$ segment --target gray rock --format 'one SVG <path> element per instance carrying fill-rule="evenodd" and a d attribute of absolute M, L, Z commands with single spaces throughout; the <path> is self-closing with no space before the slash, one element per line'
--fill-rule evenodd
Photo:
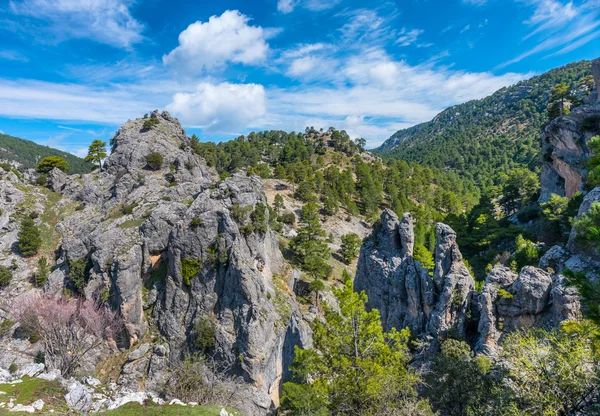
<path fill-rule="evenodd" d="M 80 412 L 85 412 L 89 409 L 92 404 L 93 396 L 92 391 L 76 380 L 72 380 L 71 382 L 68 382 L 67 389 L 68 393 L 65 395 L 65 399 L 69 407 L 76 410 Z"/>
<path fill-rule="evenodd" d="M 473 280 L 464 264 L 456 242 L 456 235 L 451 228 L 443 224 L 438 224 L 436 228 L 437 236 L 436 259 L 433 282 L 428 271 L 412 258 L 412 249 L 414 242 L 413 221 L 409 214 L 405 214 L 401 223 L 392 211 L 386 210 L 381 214 L 381 228 L 375 230 L 372 237 L 366 241 L 361 249 L 354 286 L 357 291 L 366 291 L 368 298 L 368 307 L 378 309 L 385 329 L 409 327 L 416 335 L 430 335 L 436 338 L 453 328 L 464 334 L 466 328 L 467 312 L 470 307 L 470 294 L 474 285 Z"/>
<path fill-rule="evenodd" d="M 31 377 L 35 377 L 43 373 L 45 369 L 45 365 L 41 363 L 32 363 L 17 372 L 17 378 L 21 378 L 25 376 Z"/>
<path fill-rule="evenodd" d="M 48 173 L 47 180 L 47 185 L 52 191 L 60 193 L 65 188 L 66 184 L 69 180 L 68 175 L 64 172 L 58 168 L 54 168 L 53 170 Z"/>

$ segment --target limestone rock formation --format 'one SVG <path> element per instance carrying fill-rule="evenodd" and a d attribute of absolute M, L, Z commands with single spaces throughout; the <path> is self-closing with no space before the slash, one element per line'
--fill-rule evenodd
<path fill-rule="evenodd" d="M 404 215 L 402 221 L 390 210 L 386 210 L 382 213 L 379 227 L 375 229 L 373 236 L 362 245 L 355 282 L 355 290 L 366 292 L 369 298 L 368 306 L 379 310 L 385 329 L 409 327 L 414 334 L 427 334 L 436 338 L 446 333 L 451 329 L 455 329 L 464 335 L 466 330 L 467 312 L 470 308 L 470 300 L 474 282 L 462 260 L 462 256 L 456 243 L 456 233 L 444 223 L 436 226 L 437 242 L 433 279 L 425 268 L 412 257 L 413 233 L 413 221 L 409 214 Z"/>
<path fill-rule="evenodd" d="M 287 271 L 276 235 L 268 227 L 269 217 L 261 178 L 235 175 L 223 181 L 191 150 L 189 140 L 178 121 L 165 112 L 154 111 L 149 118 L 132 120 L 124 124 L 111 142 L 112 152 L 102 168 L 90 174 L 68 176 L 56 169 L 47 176 L 50 189 L 63 195 L 53 194 L 60 221 L 56 227 L 57 263 L 43 289 L 34 289 L 28 279 L 33 273 L 30 267 L 18 264 L 23 273 L 2 295 L 38 290 L 53 296 L 67 289 L 91 299 L 102 299 L 122 316 L 126 328 L 117 341 L 120 348 L 131 349 L 118 380 L 121 385 L 134 391 L 141 389 L 160 392 L 174 364 L 187 355 L 206 349 L 222 369 L 244 381 L 239 387 L 239 410 L 248 415 L 263 415 L 278 404 L 280 390 L 294 355 L 294 346 L 310 346 L 311 334 L 297 307 L 292 290 L 285 285 Z M 11 182 L 19 180 L 12 173 L 1 172 L 0 225 L 6 230 L 0 237 L 1 249 L 14 245 L 18 226 L 9 220 L 26 196 Z M 202 324 L 214 327 L 214 342 L 200 347 L 196 337 Z M 96 353 L 84 367 L 92 369 L 106 357 Z M 22 261 L 19 256 L 0 257 L 0 264 L 9 266 L 11 261 Z M 150 154 L 161 154 L 150 163 Z"/>
<path fill-rule="evenodd" d="M 438 345 L 437 341 L 451 333 L 471 342 L 476 351 L 494 354 L 503 336 L 510 331 L 533 326 L 556 328 L 563 320 L 576 319 L 580 316 L 579 298 L 575 289 L 566 286 L 562 272 L 566 266 L 575 271 L 589 271 L 594 265 L 560 247 L 553 247 L 540 262 L 540 267 L 524 267 L 518 274 L 503 266 L 498 265 L 491 270 L 481 292 L 475 291 L 473 279 L 463 261 L 456 239 L 456 234 L 449 226 L 439 223 L 436 227 L 437 238 L 435 256 L 435 263 L 432 276 L 412 256 L 413 229 L 413 221 L 409 214 L 404 215 L 401 222 L 391 210 L 386 210 L 372 236 L 362 247 L 355 283 L 355 290 L 365 290 L 369 298 L 369 307 L 379 309 L 385 329 L 410 327 L 412 333 L 429 341 L 429 352 L 434 352 Z"/>
<path fill-rule="evenodd" d="M 587 169 L 586 162 L 590 155 L 589 149 L 586 145 L 590 138 L 600 133 L 596 129 L 589 130 L 586 126 L 586 120 L 600 117 L 600 103 L 585 105 L 573 109 L 569 115 L 557 118 L 549 123 L 542 137 L 542 156 L 543 160 L 541 178 L 541 189 L 540 202 L 546 202 L 553 193 L 562 196 L 570 197 L 582 190 L 582 183 Z M 600 89 L 600 59 L 596 59 L 592 65 L 596 86 Z"/>

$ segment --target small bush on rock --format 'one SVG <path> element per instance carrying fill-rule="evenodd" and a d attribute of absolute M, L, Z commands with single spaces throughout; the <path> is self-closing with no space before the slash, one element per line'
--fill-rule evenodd
<path fill-rule="evenodd" d="M 146 158 L 147 167 L 151 170 L 156 170 L 154 171 L 161 169 L 164 160 L 163 156 L 159 153 L 158 152 L 154 152 L 147 155 Z"/>
<path fill-rule="evenodd" d="M 193 341 L 194 345 L 199 351 L 204 352 L 214 347 L 215 343 L 216 330 L 213 322 L 208 318 L 202 318 L 197 320 L 196 324 L 194 326 L 194 336 Z"/>
<path fill-rule="evenodd" d="M 196 276 L 200 272 L 201 266 L 199 262 L 193 259 L 189 258 L 184 258 L 181 263 L 181 270 L 184 283 L 189 286 L 191 283 L 191 279 Z"/>
<path fill-rule="evenodd" d="M 12 271 L 7 268 L 3 266 L 0 266 L 0 288 L 6 287 L 11 282 L 12 278 Z"/>

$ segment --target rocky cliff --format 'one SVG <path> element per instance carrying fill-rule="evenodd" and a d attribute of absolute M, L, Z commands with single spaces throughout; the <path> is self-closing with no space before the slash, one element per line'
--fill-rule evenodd
<path fill-rule="evenodd" d="M 591 155 L 586 143 L 594 136 L 600 134 L 600 95 L 595 90 L 586 99 L 586 104 L 573 109 L 569 114 L 551 121 L 546 127 L 542 139 L 542 159 L 543 157 L 541 180 L 542 190 L 539 202 L 546 202 L 553 193 L 562 196 L 570 197 L 582 190 L 583 179 L 587 168 L 586 163 Z M 600 88 L 600 58 L 592 62 L 592 71 L 597 89 Z"/>
<path fill-rule="evenodd" d="M 355 282 L 355 290 L 366 292 L 369 298 L 368 307 L 379 309 L 385 329 L 409 327 L 414 334 L 432 336 L 435 341 L 452 329 L 457 331 L 461 336 L 466 337 L 474 285 L 473 278 L 462 260 L 462 256 L 456 242 L 456 235 L 450 227 L 440 223 L 436 226 L 437 242 L 435 254 L 435 265 L 432 276 L 413 256 L 414 236 L 414 221 L 409 213 L 404 214 L 401 220 L 390 210 L 385 210 L 372 236 L 362 245 Z"/>
<path fill-rule="evenodd" d="M 118 384 L 130 390 L 160 391 L 168 380 L 173 364 L 196 352 L 208 353 L 228 375 L 240 377 L 244 382 L 236 395 L 238 408 L 246 414 L 264 414 L 278 405 L 281 384 L 293 356 L 294 345 L 310 345 L 310 330 L 302 319 L 285 278 L 288 269 L 279 250 L 278 240 L 269 227 L 269 214 L 260 178 L 235 175 L 222 182 L 191 149 L 189 140 L 178 122 L 167 113 L 153 112 L 148 119 L 130 120 L 121 127 L 112 142 L 113 149 L 103 168 L 90 174 L 69 176 L 56 169 L 49 175 L 50 197 L 59 200 L 55 205 L 65 207 L 56 224 L 57 262 L 44 288 L 35 290 L 27 280 L 35 271 L 35 263 L 17 264 L 18 274 L 0 296 L 4 299 L 29 291 L 42 291 L 48 295 L 58 295 L 68 289 L 91 299 L 103 299 L 123 317 L 124 329 L 117 342 L 119 348 L 130 352 L 118 368 Z M 5 173 L 0 184 L 3 188 L 2 223 L 6 230 L 0 241 L 7 248 L 15 244 L 17 226 L 7 220 L 19 210 L 35 210 L 37 206 L 22 206 L 25 195 L 14 183 L 19 180 Z M 200 350 L 196 341 L 201 325 L 214 326 L 214 340 Z M 81 367 L 89 371 L 101 364 L 106 356 L 97 354 Z M 24 261 L 13 253 L 2 259 L 1 264 Z M 84 283 L 73 274 L 84 266 Z M 4 343 L 4 350 L 15 351 L 11 343 Z M 26 345 L 20 349 L 35 349 Z"/>
<path fill-rule="evenodd" d="M 518 274 L 506 267 L 498 265 L 491 270 L 480 293 L 475 290 L 473 278 L 463 261 L 454 232 L 449 226 L 439 223 L 436 227 L 437 239 L 434 270 L 428 270 L 412 257 L 414 238 L 412 217 L 407 212 L 400 221 L 393 212 L 386 210 L 371 237 L 364 244 L 361 251 L 354 289 L 366 292 L 369 297 L 369 307 L 379 309 L 385 329 L 409 327 L 414 335 L 429 343 L 429 351 L 435 351 L 439 340 L 448 336 L 459 337 L 470 342 L 476 351 L 494 354 L 503 336 L 511 331 L 532 326 L 556 328 L 561 321 L 580 318 L 580 306 L 577 290 L 565 286 L 564 268 L 585 272 L 593 279 L 600 267 L 595 250 L 587 251 L 577 247 L 573 236 L 567 248 L 552 247 L 542 259 L 538 267 L 526 266 Z M 600 187 L 587 194 L 579 214 L 584 214 L 594 201 L 600 200 Z"/>

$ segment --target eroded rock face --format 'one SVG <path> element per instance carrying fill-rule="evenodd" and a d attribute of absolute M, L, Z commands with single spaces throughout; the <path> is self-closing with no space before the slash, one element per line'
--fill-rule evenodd
<path fill-rule="evenodd" d="M 577 291 L 573 288 L 566 287 L 563 272 L 565 267 L 575 271 L 590 271 L 590 263 L 559 247 L 551 248 L 540 262 L 540 267 L 525 266 L 517 275 L 509 268 L 498 265 L 491 270 L 481 292 L 475 291 L 473 279 L 464 263 L 456 239 L 456 234 L 449 226 L 439 223 L 436 227 L 437 239 L 433 277 L 410 255 L 411 251 L 406 249 L 412 241 L 412 219 L 406 214 L 400 222 L 394 213 L 388 210 L 382 214 L 379 228 L 375 229 L 373 236 L 364 243 L 359 260 L 355 284 L 355 290 L 365 290 L 369 298 L 369 307 L 379 309 L 385 329 L 409 327 L 413 334 L 429 341 L 429 347 L 418 356 L 426 359 L 439 345 L 438 341 L 448 335 L 461 337 L 471 343 L 476 351 L 493 355 L 504 335 L 517 329 L 535 326 L 551 329 L 568 319 L 577 319 L 580 315 L 580 305 Z"/>
<path fill-rule="evenodd" d="M 590 154 L 587 144 L 590 138 L 600 133 L 597 129 L 588 130 L 585 121 L 595 117 L 600 117 L 600 102 L 594 103 L 592 98 L 589 105 L 584 105 L 573 109 L 569 115 L 557 118 L 549 123 L 542 137 L 542 156 L 543 160 L 541 178 L 541 189 L 540 202 L 546 202 L 553 193 L 562 196 L 570 197 L 582 190 L 582 184 L 587 168 L 587 164 Z M 592 71 L 597 89 L 600 89 L 600 58 L 592 61 Z M 595 91 L 590 95 L 596 95 Z"/>
<path fill-rule="evenodd" d="M 364 243 L 360 254 L 354 288 L 359 291 L 365 290 L 369 298 L 368 307 L 379 309 L 385 329 L 409 327 L 414 334 L 429 334 L 435 339 L 453 329 L 464 335 L 466 330 L 467 312 L 470 307 L 470 300 L 474 282 L 462 260 L 462 256 L 456 243 L 456 235 L 451 228 L 443 224 L 436 225 L 437 245 L 433 278 L 412 256 L 412 245 L 414 240 L 413 221 L 409 214 L 404 215 L 402 221 L 390 210 L 385 210 L 381 217 L 381 226 L 375 230 L 371 239 Z"/>
<path fill-rule="evenodd" d="M 52 296 L 68 288 L 88 298 L 103 299 L 123 317 L 125 328 L 118 345 L 133 351 L 121 369 L 119 384 L 133 390 L 161 391 L 174 364 L 185 356 L 199 352 L 196 336 L 199 323 L 215 328 L 214 346 L 208 347 L 220 367 L 244 381 L 239 387 L 241 400 L 237 407 L 246 415 L 264 415 L 277 405 L 282 384 L 289 376 L 287 369 L 294 357 L 294 346 L 310 346 L 311 334 L 297 307 L 292 290 L 286 286 L 286 270 L 277 238 L 268 227 L 269 216 L 261 178 L 235 175 L 220 183 L 217 175 L 191 150 L 189 140 L 178 121 L 166 113 L 153 112 L 150 118 L 131 120 L 123 125 L 113 140 L 113 151 L 102 168 L 90 174 L 69 176 L 55 169 L 48 177 L 49 187 L 65 197 L 58 204 L 67 207 L 58 226 L 60 250 L 57 262 L 43 290 Z M 0 244 L 13 245 L 18 227 L 8 221 L 8 217 L 24 199 L 25 195 L 11 183 L 13 173 L 2 172 L 0 180 L 0 227 L 8 227 L 9 233 L 0 238 Z M 263 210 L 264 229 L 256 230 L 248 226 L 256 210 Z M 84 287 L 75 286 L 75 264 L 85 267 Z M 91 371 L 109 352 L 101 351 L 83 365 Z M 163 158 L 162 166 L 148 166 L 147 155 L 158 152 Z M 139 344 L 140 340 L 151 338 L 161 342 Z M 3 292 L 18 290 L 19 275 L 14 285 Z M 26 267 L 23 281 L 33 274 Z M 28 282 L 21 291 L 34 290 Z"/>

